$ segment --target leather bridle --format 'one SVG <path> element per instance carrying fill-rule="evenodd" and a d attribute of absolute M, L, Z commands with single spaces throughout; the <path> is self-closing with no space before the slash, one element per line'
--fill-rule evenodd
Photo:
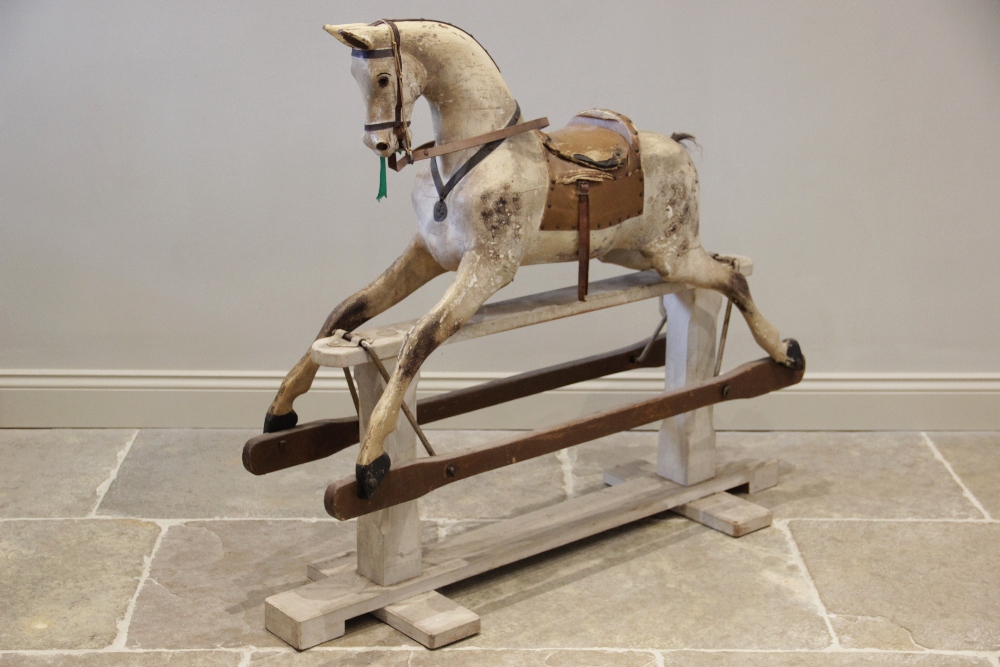
<path fill-rule="evenodd" d="M 397 140 L 398 145 L 408 157 L 411 154 L 409 132 L 410 121 L 402 119 L 403 109 L 403 95 L 402 62 L 400 48 L 400 34 L 397 26 L 392 20 L 382 19 L 371 24 L 373 26 L 381 24 L 387 25 L 390 29 L 391 45 L 390 49 L 376 49 L 372 50 L 352 49 L 352 56 L 367 59 L 384 58 L 389 57 L 393 58 L 396 87 L 396 95 L 394 117 L 392 121 L 372 123 L 364 125 L 364 130 L 368 132 L 391 128 Z"/>
<path fill-rule="evenodd" d="M 549 125 L 546 117 L 515 125 L 508 126 L 496 131 L 438 146 L 432 141 L 411 150 L 410 131 L 409 133 L 410 119 L 403 119 L 403 93 L 402 60 L 400 45 L 400 31 L 393 20 L 381 19 L 369 25 L 374 26 L 383 24 L 389 27 L 391 48 L 373 49 L 352 48 L 352 56 L 364 59 L 393 58 L 395 68 L 396 96 L 393 120 L 365 124 L 363 129 L 367 132 L 377 131 L 391 128 L 404 155 L 398 159 L 395 154 L 388 158 L 388 166 L 398 172 L 407 165 L 416 161 L 459 151 L 493 142 L 499 142 L 511 136 L 532 130 L 540 129 Z"/>

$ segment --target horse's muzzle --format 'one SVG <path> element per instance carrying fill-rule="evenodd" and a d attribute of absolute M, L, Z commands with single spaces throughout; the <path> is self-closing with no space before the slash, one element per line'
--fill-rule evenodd
<path fill-rule="evenodd" d="M 364 136 L 364 142 L 366 146 L 382 157 L 388 157 L 394 153 L 396 148 L 396 140 L 391 130 L 379 130 L 381 131 L 366 132 Z"/>

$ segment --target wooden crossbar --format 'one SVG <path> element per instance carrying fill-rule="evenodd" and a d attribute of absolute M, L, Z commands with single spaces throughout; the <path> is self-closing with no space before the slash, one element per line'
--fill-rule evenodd
<path fill-rule="evenodd" d="M 687 288 L 684 284 L 664 282 L 655 271 L 649 270 L 622 275 L 590 283 L 586 301 L 578 301 L 577 286 L 568 287 L 502 301 L 486 304 L 456 333 L 447 340 L 446 344 L 454 343 L 656 297 L 660 297 Z M 312 360 L 321 366 L 346 367 L 363 364 L 369 361 L 364 351 L 354 343 L 333 336 L 316 340 L 311 349 Z M 396 357 L 401 349 L 406 334 L 416 323 L 416 319 L 355 332 L 361 337 L 371 342 L 374 350 L 381 358 Z M 752 274 L 753 264 L 749 258 L 735 255 L 715 255 L 718 261 L 732 263 L 744 276 Z"/>
<path fill-rule="evenodd" d="M 576 286 L 563 288 L 484 305 L 463 327 L 445 342 L 450 344 L 545 322 L 656 297 L 675 291 L 685 286 L 664 282 L 655 271 L 644 271 L 593 282 L 586 302 L 578 302 Z M 317 340 L 313 345 L 311 353 L 313 361 L 322 366 L 339 367 L 360 365 L 369 361 L 364 351 L 354 343 L 334 336 Z M 358 336 L 371 341 L 373 350 L 382 358 L 398 356 L 406 334 L 415 325 L 416 319 L 355 332 Z"/>

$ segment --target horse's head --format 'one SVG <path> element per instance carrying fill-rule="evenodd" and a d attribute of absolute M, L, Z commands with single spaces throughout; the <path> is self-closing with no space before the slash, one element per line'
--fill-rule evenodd
<path fill-rule="evenodd" d="M 420 95 L 420 86 L 418 81 L 419 63 L 401 52 L 398 31 L 392 22 L 378 22 L 374 24 L 327 25 L 323 27 L 340 42 L 352 48 L 352 74 L 359 85 L 366 108 L 364 143 L 378 155 L 387 157 L 399 150 L 408 150 L 411 146 L 409 130 L 409 121 L 415 101 Z"/>

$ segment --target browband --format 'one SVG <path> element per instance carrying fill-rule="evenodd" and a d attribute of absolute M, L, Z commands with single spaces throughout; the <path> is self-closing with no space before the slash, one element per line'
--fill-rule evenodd
<path fill-rule="evenodd" d="M 354 57 L 364 59 L 373 59 L 394 57 L 392 48 L 374 49 L 368 49 L 368 50 L 352 48 L 351 56 Z"/>

